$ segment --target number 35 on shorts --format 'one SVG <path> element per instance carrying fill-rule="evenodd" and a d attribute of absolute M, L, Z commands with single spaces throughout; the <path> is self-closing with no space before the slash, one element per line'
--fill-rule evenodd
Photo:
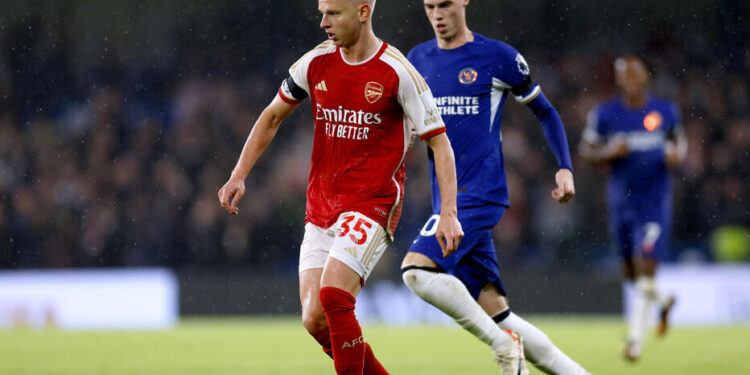
<path fill-rule="evenodd" d="M 387 238 L 385 230 L 375 221 L 360 213 L 356 212 L 346 212 L 341 215 L 336 225 L 337 229 L 337 234 L 330 254 L 336 258 L 343 261 L 353 269 L 361 276 L 366 277 L 377 262 L 387 246 Z"/>
<path fill-rule="evenodd" d="M 375 224 L 368 218 L 363 215 L 354 212 L 342 215 L 339 225 L 338 237 L 343 237 L 347 236 L 353 242 L 358 245 L 363 245 L 367 240 L 369 234 L 368 230 L 372 229 Z"/>

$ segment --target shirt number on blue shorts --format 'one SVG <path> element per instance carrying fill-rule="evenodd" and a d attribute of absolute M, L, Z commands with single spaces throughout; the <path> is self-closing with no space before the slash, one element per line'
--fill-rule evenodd
<path fill-rule="evenodd" d="M 435 235 L 440 220 L 440 216 L 437 214 L 433 214 L 427 221 L 421 230 L 420 233 L 421 236 L 429 237 L 430 236 Z"/>

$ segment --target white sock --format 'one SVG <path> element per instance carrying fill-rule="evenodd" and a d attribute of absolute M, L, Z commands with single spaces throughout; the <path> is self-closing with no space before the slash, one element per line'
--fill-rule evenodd
<path fill-rule="evenodd" d="M 655 281 L 654 277 L 641 275 L 636 278 L 635 284 L 636 289 L 643 292 L 647 297 L 653 301 L 658 303 L 662 307 L 669 303 L 670 298 L 666 295 L 661 293 L 657 287 Z"/>
<path fill-rule="evenodd" d="M 628 279 L 623 281 L 623 302 L 624 300 L 626 295 L 631 295 L 635 293 L 635 284 L 633 280 Z"/>
<path fill-rule="evenodd" d="M 629 320 L 629 328 L 628 341 L 632 343 L 640 345 L 644 339 L 645 333 L 649 320 L 649 314 L 653 303 L 656 299 L 653 289 L 649 288 L 654 284 L 649 285 L 648 278 L 639 276 L 636 281 L 635 290 L 631 312 Z"/>
<path fill-rule="evenodd" d="M 548 374 L 567 375 L 581 375 L 588 374 L 585 369 L 566 355 L 558 348 L 553 344 L 546 334 L 533 325 L 506 309 L 506 310 L 498 314 L 494 319 L 499 321 L 498 326 L 503 329 L 507 329 L 517 332 L 524 340 L 524 346 L 527 359 L 535 366 L 539 369 Z"/>
<path fill-rule="evenodd" d="M 446 273 L 432 272 L 420 269 L 409 269 L 402 274 L 404 282 L 415 294 L 453 318 L 460 326 L 488 345 L 495 354 L 504 353 L 511 350 L 514 344 L 511 336 L 501 329 L 474 299 L 461 281 L 455 277 Z"/>

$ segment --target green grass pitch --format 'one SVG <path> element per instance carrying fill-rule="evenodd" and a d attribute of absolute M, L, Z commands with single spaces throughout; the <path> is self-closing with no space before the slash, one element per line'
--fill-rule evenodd
<path fill-rule="evenodd" d="M 0 375 L 199 375 L 334 374 L 332 362 L 305 331 L 295 318 L 203 319 L 186 319 L 175 329 L 163 331 L 71 332 L 52 330 L 0 330 Z M 547 333 L 557 345 L 595 374 L 682 375 L 715 374 L 731 375 L 750 374 L 750 326 L 714 328 L 675 328 L 664 340 L 648 339 L 642 359 L 634 364 L 624 362 L 619 354 L 626 327 L 618 318 L 585 317 L 567 318 L 531 317 L 532 321 Z M 498 374 L 489 349 L 456 326 L 431 326 L 389 327 L 364 324 L 364 335 L 391 374 L 427 375 Z M 532 374 L 542 374 L 537 369 L 531 368 Z"/>

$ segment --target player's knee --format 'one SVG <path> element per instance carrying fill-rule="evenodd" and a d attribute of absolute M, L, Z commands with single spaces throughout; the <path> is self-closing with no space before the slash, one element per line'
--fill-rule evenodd
<path fill-rule="evenodd" d="M 628 259 L 628 260 L 623 261 L 622 267 L 624 276 L 627 280 L 634 281 L 636 277 L 636 273 L 634 261 L 632 259 Z"/>
<path fill-rule="evenodd" d="M 319 332 L 324 329 L 327 328 L 328 324 L 325 316 L 321 311 L 317 313 L 313 313 L 309 311 L 303 311 L 302 316 L 302 324 L 309 333 L 313 334 Z"/>
<path fill-rule="evenodd" d="M 415 268 L 406 268 L 402 270 L 402 278 L 404 282 L 410 290 L 420 297 L 424 298 L 424 294 L 426 290 L 426 286 L 429 282 L 435 275 L 435 273 L 426 270 Z"/>
<path fill-rule="evenodd" d="M 355 306 L 356 298 L 346 291 L 335 287 L 323 287 L 320 291 L 319 295 L 322 308 L 326 315 L 349 311 L 353 311 Z"/>
<path fill-rule="evenodd" d="M 418 283 L 419 276 L 415 269 L 408 269 L 404 271 L 402 271 L 402 278 L 404 282 L 409 288 L 413 290 L 415 285 Z"/>
<path fill-rule="evenodd" d="M 642 276 L 638 276 L 636 280 L 636 288 L 638 292 L 642 293 L 647 296 L 651 296 L 656 294 L 657 289 L 655 283 L 654 277 Z"/>
<path fill-rule="evenodd" d="M 404 282 L 413 292 L 417 293 L 416 290 L 419 284 L 420 276 L 416 269 L 409 269 L 402 271 L 402 278 Z"/>

